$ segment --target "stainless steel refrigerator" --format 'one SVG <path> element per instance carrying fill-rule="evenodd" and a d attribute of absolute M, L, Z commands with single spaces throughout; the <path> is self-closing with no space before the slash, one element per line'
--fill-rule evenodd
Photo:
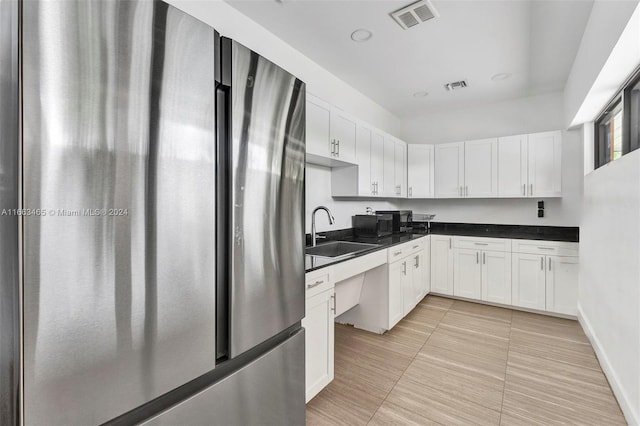
<path fill-rule="evenodd" d="M 0 0 L 0 279 L 0 424 L 36 425 L 146 424 L 215 425 L 283 425 L 304 423 L 304 331 L 299 324 L 304 314 L 304 221 L 305 84 L 300 80 L 242 45 L 221 36 L 210 26 L 160 1 L 132 0 Z"/>

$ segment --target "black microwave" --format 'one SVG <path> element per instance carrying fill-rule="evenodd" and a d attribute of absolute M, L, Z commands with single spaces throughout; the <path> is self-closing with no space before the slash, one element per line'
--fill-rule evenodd
<path fill-rule="evenodd" d="M 389 214 L 370 214 L 368 215 L 353 215 L 353 223 L 354 233 L 356 237 L 380 238 L 393 234 L 393 216 Z"/>
<path fill-rule="evenodd" d="M 387 211 L 376 211 L 376 214 L 390 214 L 393 219 L 393 233 L 410 233 L 412 230 L 412 210 L 389 210 Z"/>

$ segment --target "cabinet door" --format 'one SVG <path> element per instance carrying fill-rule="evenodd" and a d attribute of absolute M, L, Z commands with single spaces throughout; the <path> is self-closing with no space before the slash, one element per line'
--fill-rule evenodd
<path fill-rule="evenodd" d="M 561 180 L 561 132 L 558 131 L 533 134 L 528 135 L 528 172 L 529 196 L 540 197 L 557 197 L 562 195 Z"/>
<path fill-rule="evenodd" d="M 372 133 L 371 129 L 362 125 L 358 125 L 356 132 L 356 161 L 358 168 L 358 194 L 362 196 L 369 196 L 375 194 L 375 187 L 372 182 L 371 175 L 371 151 Z"/>
<path fill-rule="evenodd" d="M 334 288 L 328 290 L 306 299 L 306 314 L 301 324 L 305 329 L 305 365 L 306 403 L 334 379 L 334 325 L 333 308 Z"/>
<path fill-rule="evenodd" d="M 437 235 L 432 235 L 431 238 L 431 291 L 437 293 L 449 295 L 453 295 L 453 260 L 452 237 Z"/>
<path fill-rule="evenodd" d="M 454 249 L 454 295 L 460 297 L 475 299 L 481 299 L 481 291 L 482 269 L 480 261 L 480 256 L 481 252 L 477 250 L 467 249 Z"/>
<path fill-rule="evenodd" d="M 381 187 L 380 195 L 387 197 L 396 197 L 395 168 L 395 140 L 388 136 L 384 136 L 383 162 L 384 160 L 383 169 L 383 184 Z"/>
<path fill-rule="evenodd" d="M 330 123 L 331 109 L 330 105 L 307 93 L 306 100 L 306 153 L 329 158 L 333 158 L 332 151 L 332 147 L 330 142 L 331 136 L 331 128 Z"/>
<path fill-rule="evenodd" d="M 414 256 L 409 256 L 402 260 L 402 289 L 403 311 L 403 317 L 411 311 L 415 305 L 415 298 L 416 300 L 413 274 L 414 276 L 415 262 Z"/>
<path fill-rule="evenodd" d="M 546 287 L 546 310 L 552 312 L 570 315 L 577 315 L 578 279 L 578 257 L 547 256 Z"/>
<path fill-rule="evenodd" d="M 434 150 L 435 174 L 435 198 L 460 198 L 463 196 L 464 174 L 464 142 L 458 143 L 436 144 Z"/>
<path fill-rule="evenodd" d="M 497 303 L 511 305 L 512 299 L 511 252 L 505 252 L 483 251 L 481 255 L 482 259 L 482 300 Z"/>
<path fill-rule="evenodd" d="M 407 198 L 433 198 L 434 194 L 434 145 L 424 145 L 412 144 L 407 146 L 408 150 L 407 161 L 408 189 Z"/>
<path fill-rule="evenodd" d="M 403 318 L 404 314 L 403 288 L 406 284 L 406 278 L 407 270 L 405 261 L 397 261 L 389 265 L 389 276 L 388 319 L 387 330 L 389 330 L 399 322 Z"/>
<path fill-rule="evenodd" d="M 412 273 L 413 287 L 414 298 L 413 305 L 414 308 L 421 301 L 426 294 L 425 287 L 425 274 L 426 264 L 425 266 L 426 259 L 426 255 L 424 251 L 416 253 L 412 256 L 412 263 L 413 269 Z"/>
<path fill-rule="evenodd" d="M 394 152 L 394 160 L 395 164 L 394 168 L 395 182 L 394 186 L 396 191 L 395 194 L 400 197 L 407 197 L 406 176 L 406 143 L 399 141 L 395 141 Z"/>
<path fill-rule="evenodd" d="M 545 256 L 529 254 L 512 253 L 512 305 L 534 309 L 544 310 L 546 306 L 545 299 Z"/>
<path fill-rule="evenodd" d="M 371 141 L 371 166 L 370 170 L 372 183 L 374 186 L 375 195 L 378 196 L 382 194 L 384 189 L 383 187 L 384 183 L 384 169 L 385 165 L 384 158 L 384 139 L 382 134 L 373 130 Z"/>
<path fill-rule="evenodd" d="M 497 197 L 498 193 L 498 161 L 497 138 L 485 139 L 465 142 L 464 149 L 464 197 Z"/>
<path fill-rule="evenodd" d="M 355 151 L 356 147 L 356 121 L 342 111 L 333 108 L 331 112 L 331 138 L 335 143 L 335 156 L 342 161 L 355 163 L 356 157 Z"/>
<path fill-rule="evenodd" d="M 527 156 L 528 158 L 527 145 L 527 135 L 511 136 L 498 138 L 498 197 L 526 197 L 528 192 L 527 185 L 528 181 Z"/>

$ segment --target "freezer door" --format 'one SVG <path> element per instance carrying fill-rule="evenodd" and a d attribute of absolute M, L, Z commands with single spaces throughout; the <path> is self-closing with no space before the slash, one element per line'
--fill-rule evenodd
<path fill-rule="evenodd" d="M 160 1 L 23 1 L 24 75 L 24 204 L 32 213 L 24 217 L 24 425 L 86 425 L 103 423 L 214 368 L 215 361 L 214 238 L 214 152 L 215 136 L 214 29 Z"/>
<path fill-rule="evenodd" d="M 200 426 L 204 425 L 217 426 L 284 425 L 292 426 L 305 424 L 304 377 L 304 330 L 302 329 L 287 340 L 250 364 L 228 377 L 169 410 L 145 423 L 144 426 Z"/>
<path fill-rule="evenodd" d="M 304 314 L 304 219 L 305 125 L 305 85 L 289 73 L 238 43 L 233 42 L 231 51 L 232 89 L 232 140 L 231 155 L 232 159 L 231 268 L 230 297 L 230 356 L 234 357 L 301 320 Z"/>
<path fill-rule="evenodd" d="M 19 365 L 19 349 L 20 345 L 19 332 L 19 267 L 18 216 L 10 213 L 18 208 L 19 168 L 19 130 L 18 35 L 18 2 L 13 0 L 0 0 L 0 425 L 18 425 Z"/>

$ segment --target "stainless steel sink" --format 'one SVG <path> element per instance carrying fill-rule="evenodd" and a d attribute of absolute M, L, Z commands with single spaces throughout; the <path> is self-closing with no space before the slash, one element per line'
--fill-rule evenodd
<path fill-rule="evenodd" d="M 380 246 L 377 244 L 371 244 L 342 241 L 333 241 L 312 247 L 307 247 L 305 250 L 305 254 L 323 257 L 336 258 L 351 255 Z"/>

